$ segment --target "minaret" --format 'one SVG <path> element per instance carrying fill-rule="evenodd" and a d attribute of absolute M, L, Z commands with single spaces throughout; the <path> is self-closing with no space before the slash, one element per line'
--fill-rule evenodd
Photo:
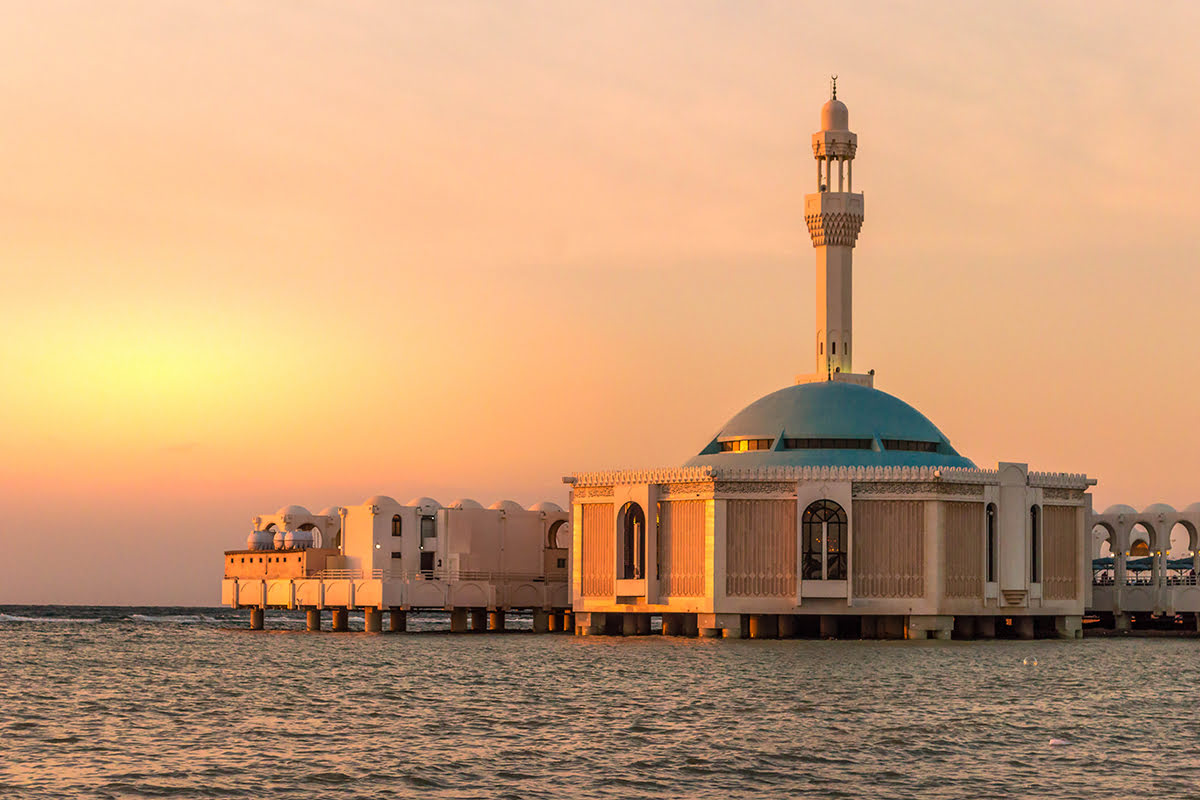
<path fill-rule="evenodd" d="M 857 136 L 848 129 L 848 108 L 837 98 L 835 75 L 831 87 L 831 98 L 821 109 L 821 130 L 812 135 L 812 146 L 817 165 L 816 176 L 816 192 L 805 196 L 805 218 L 816 252 L 816 374 L 799 378 L 798 383 L 825 380 L 843 380 L 869 385 L 873 382 L 869 375 L 855 375 L 852 368 L 853 346 L 852 323 L 852 253 L 863 221 L 864 195 L 853 192 L 852 165 L 857 145 Z"/>

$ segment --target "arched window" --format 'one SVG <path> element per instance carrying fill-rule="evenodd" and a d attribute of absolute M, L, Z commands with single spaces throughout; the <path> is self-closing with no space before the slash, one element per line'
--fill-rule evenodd
<path fill-rule="evenodd" d="M 640 579 L 645 577 L 646 534 L 646 518 L 641 506 L 636 503 L 628 502 L 621 509 L 621 524 L 622 536 L 620 541 L 621 549 L 621 579 Z"/>
<path fill-rule="evenodd" d="M 989 503 L 986 508 L 985 516 L 986 520 L 985 554 L 986 560 L 986 582 L 992 582 L 996 581 L 996 559 L 997 555 L 996 528 L 996 505 Z"/>
<path fill-rule="evenodd" d="M 391 524 L 391 535 L 394 537 L 400 537 L 402 533 L 402 518 L 398 515 L 394 515 Z"/>
<path fill-rule="evenodd" d="M 1030 543 L 1030 583 L 1037 583 L 1041 581 L 1040 568 L 1040 508 L 1036 505 L 1032 505 L 1030 511 L 1031 536 Z"/>
<path fill-rule="evenodd" d="M 848 527 L 846 513 L 841 506 L 830 500 L 819 500 L 808 506 L 802 515 L 802 578 L 808 580 L 845 580 L 847 576 L 847 537 Z"/>

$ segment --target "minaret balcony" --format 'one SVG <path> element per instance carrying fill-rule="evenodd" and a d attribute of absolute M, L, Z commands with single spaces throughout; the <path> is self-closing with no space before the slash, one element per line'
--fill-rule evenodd
<path fill-rule="evenodd" d="M 833 245 L 841 245 L 854 246 L 864 218 L 864 199 L 862 193 L 840 192 L 826 192 L 805 195 L 805 219 L 812 237 L 814 246 Z"/>

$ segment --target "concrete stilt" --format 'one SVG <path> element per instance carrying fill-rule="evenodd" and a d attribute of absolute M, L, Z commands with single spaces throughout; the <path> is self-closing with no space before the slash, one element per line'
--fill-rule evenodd
<path fill-rule="evenodd" d="M 319 632 L 321 629 L 322 617 L 320 609 L 306 609 L 306 630 L 312 632 Z"/>
<path fill-rule="evenodd" d="M 468 609 L 464 608 L 452 608 L 450 615 L 450 629 L 452 633 L 465 633 L 468 629 Z"/>
<path fill-rule="evenodd" d="M 561 623 L 561 617 L 559 612 L 553 610 L 548 613 L 547 626 L 548 632 L 554 633 L 559 631 Z"/>
<path fill-rule="evenodd" d="M 683 622 L 682 615 L 666 613 L 662 615 L 662 632 L 664 636 L 679 636 L 683 635 Z"/>
<path fill-rule="evenodd" d="M 378 608 L 364 608 L 364 630 L 368 633 L 380 633 L 382 629 L 382 610 Z"/>
<path fill-rule="evenodd" d="M 250 614 L 249 625 L 251 630 L 264 630 L 264 609 L 260 608 L 250 608 Z"/>
<path fill-rule="evenodd" d="M 472 608 L 469 612 L 470 631 L 475 632 L 482 632 L 487 630 L 487 613 L 485 608 Z"/>
<path fill-rule="evenodd" d="M 952 636 L 954 621 L 953 617 L 948 615 L 909 615 L 908 622 L 909 639 L 916 640 L 929 639 L 950 640 Z"/>
<path fill-rule="evenodd" d="M 833 615 L 821 615 L 819 621 L 821 638 L 826 639 L 837 639 L 837 618 Z"/>
<path fill-rule="evenodd" d="M 794 638 L 798 632 L 798 621 L 795 615 L 786 614 L 780 615 L 777 619 L 778 634 L 779 638 Z"/>
<path fill-rule="evenodd" d="M 880 639 L 895 640 L 902 640 L 906 638 L 907 631 L 906 618 L 898 615 L 884 615 L 876 618 L 876 626 L 877 634 Z"/>
<path fill-rule="evenodd" d="M 606 622 L 604 613 L 581 612 L 573 615 L 576 635 L 582 636 L 601 635 L 603 634 Z"/>
<path fill-rule="evenodd" d="M 403 610 L 391 609 L 389 617 L 389 631 L 394 633 L 407 631 L 407 612 Z"/>
<path fill-rule="evenodd" d="M 335 632 L 344 632 L 348 630 L 348 609 L 342 608 L 335 608 L 331 610 L 331 630 Z"/>
<path fill-rule="evenodd" d="M 861 619 L 861 639 L 868 640 L 880 638 L 878 630 L 878 617 L 871 615 L 864 615 Z"/>
<path fill-rule="evenodd" d="M 682 631 L 681 635 L 689 637 L 697 637 L 699 634 L 697 622 L 697 615 L 693 614 L 682 615 Z"/>
<path fill-rule="evenodd" d="M 567 610 L 563 612 L 563 631 L 569 633 L 575 629 L 575 613 L 571 610 Z"/>
<path fill-rule="evenodd" d="M 493 610 L 488 613 L 488 621 L 487 626 L 489 631 L 496 632 L 503 632 L 505 629 L 505 611 L 501 610 Z"/>
<path fill-rule="evenodd" d="M 627 613 L 622 615 L 622 630 L 621 632 L 623 636 L 632 636 L 637 635 L 638 631 L 637 614 Z"/>
<path fill-rule="evenodd" d="M 718 617 L 720 615 L 705 613 L 703 614 L 697 614 L 697 621 L 698 635 L 702 638 L 720 638 L 722 634 L 721 626 Z"/>
<path fill-rule="evenodd" d="M 648 614 L 637 614 L 637 635 L 649 635 L 651 632 L 651 616 Z"/>
<path fill-rule="evenodd" d="M 970 615 L 959 615 L 954 618 L 954 637 L 966 640 L 973 640 L 976 635 L 976 620 L 974 616 Z"/>
<path fill-rule="evenodd" d="M 996 618 L 993 616 L 979 616 L 975 618 L 976 632 L 976 637 L 983 639 L 994 639 L 996 635 Z"/>
<path fill-rule="evenodd" d="M 764 615 L 756 614 L 749 617 L 749 638 L 754 639 L 762 639 L 777 638 L 779 634 L 778 629 L 778 623 L 779 617 L 776 615 Z"/>
<path fill-rule="evenodd" d="M 748 634 L 748 620 L 745 615 L 735 614 L 716 614 L 717 622 L 721 629 L 723 637 L 729 639 L 740 639 L 747 638 Z"/>
<path fill-rule="evenodd" d="M 1114 626 L 1117 631 L 1127 631 L 1131 630 L 1131 616 L 1127 613 L 1114 613 Z"/>
<path fill-rule="evenodd" d="M 1082 619 L 1078 616 L 1055 616 L 1055 628 L 1058 638 L 1063 639 L 1069 639 L 1082 638 Z"/>
<path fill-rule="evenodd" d="M 1013 626 L 1019 639 L 1034 639 L 1034 619 L 1031 615 L 1013 617 Z"/>
<path fill-rule="evenodd" d="M 533 610 L 533 631 L 536 633 L 547 633 L 549 628 L 549 612 L 542 610 Z"/>

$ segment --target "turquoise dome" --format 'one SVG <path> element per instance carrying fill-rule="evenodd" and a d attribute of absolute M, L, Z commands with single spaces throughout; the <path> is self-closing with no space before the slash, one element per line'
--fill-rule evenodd
<path fill-rule="evenodd" d="M 698 455 L 689 460 L 685 466 L 856 466 L 957 467 L 976 468 L 974 463 L 956 452 L 938 428 L 916 409 L 892 395 L 870 388 L 840 381 L 797 384 L 769 394 L 737 413 Z M 741 440 L 747 440 L 750 450 L 737 450 Z"/>

